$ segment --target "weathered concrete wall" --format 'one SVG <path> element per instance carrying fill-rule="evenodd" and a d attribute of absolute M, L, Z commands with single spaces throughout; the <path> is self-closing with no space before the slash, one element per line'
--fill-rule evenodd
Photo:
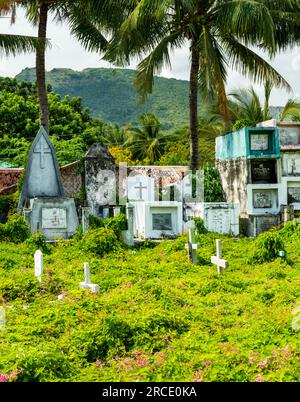
<path fill-rule="evenodd" d="M 250 215 L 249 218 L 243 219 L 242 218 L 242 222 L 246 236 L 253 237 L 255 237 L 264 232 L 269 230 L 273 227 L 279 225 L 281 221 L 281 217 L 279 213 L 278 215 L 272 214 L 268 214 L 264 215 Z"/>
<path fill-rule="evenodd" d="M 223 188 L 226 198 L 226 202 L 235 204 L 240 203 L 240 213 L 241 217 L 247 217 L 247 185 L 249 180 L 249 176 L 248 161 L 246 158 L 236 158 L 238 159 L 216 160 L 216 166 L 219 171 Z"/>
<path fill-rule="evenodd" d="M 60 168 L 61 175 L 64 189 L 66 196 L 72 198 L 79 196 L 81 192 L 83 184 L 84 184 L 83 177 L 81 170 L 83 169 L 83 163 L 79 161 L 80 162 L 75 162 L 64 166 Z"/>
<path fill-rule="evenodd" d="M 103 144 L 99 143 L 95 143 L 90 148 L 85 158 L 85 187 L 88 206 L 90 207 L 93 214 L 99 216 L 101 208 L 108 205 L 116 205 L 116 168 L 114 159 Z"/>

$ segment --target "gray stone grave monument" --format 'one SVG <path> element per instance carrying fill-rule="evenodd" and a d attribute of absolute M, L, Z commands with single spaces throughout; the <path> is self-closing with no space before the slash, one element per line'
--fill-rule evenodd
<path fill-rule="evenodd" d="M 32 233 L 39 231 L 47 237 L 47 239 L 68 238 L 75 233 L 79 225 L 74 199 L 65 197 L 65 195 L 55 151 L 47 132 L 41 127 L 30 149 L 26 167 L 24 180 L 18 206 L 19 213 L 25 217 L 30 227 Z"/>

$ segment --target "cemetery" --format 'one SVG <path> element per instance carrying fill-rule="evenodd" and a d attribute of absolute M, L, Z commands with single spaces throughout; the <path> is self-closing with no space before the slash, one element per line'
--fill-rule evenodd
<path fill-rule="evenodd" d="M 1 65 L 0 100 L 0 382 L 80 383 L 115 384 L 105 388 L 102 396 L 123 397 L 116 383 L 129 383 L 127 396 L 135 397 L 139 383 L 190 383 L 195 389 L 198 382 L 300 382 L 300 107 L 299 88 L 300 2 L 295 0 L 285 2 L 237 1 L 120 1 L 118 8 L 115 1 L 81 0 L 75 1 L 22 1 L 0 0 L 0 21 L 5 33 L 0 32 Z M 16 36 L 14 29 L 19 20 L 22 24 Z M 30 394 L 41 398 L 40 391 Z"/>

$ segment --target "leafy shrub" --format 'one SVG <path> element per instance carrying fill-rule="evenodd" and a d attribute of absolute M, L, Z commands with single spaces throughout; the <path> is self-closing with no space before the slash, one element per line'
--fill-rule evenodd
<path fill-rule="evenodd" d="M 211 166 L 208 166 L 204 168 L 204 194 L 205 202 L 223 202 L 224 200 L 224 194 L 221 181 L 220 175 L 217 169 L 216 168 Z"/>
<path fill-rule="evenodd" d="M 51 248 L 46 242 L 46 238 L 43 234 L 39 233 L 33 233 L 26 241 L 26 243 L 30 249 L 34 251 L 39 249 L 40 250 L 44 253 L 47 254 L 49 254 L 51 250 Z"/>
<path fill-rule="evenodd" d="M 30 275 L 21 277 L 17 280 L 13 280 L 11 279 L 3 281 L 0 285 L 0 297 L 7 301 L 12 301 L 18 299 L 20 299 L 28 301 L 32 301 L 37 293 L 40 292 L 39 283 L 32 274 Z"/>
<path fill-rule="evenodd" d="M 30 235 L 30 230 L 28 225 L 24 218 L 18 215 L 19 214 L 15 214 L 10 216 L 6 224 L 0 224 L 0 241 L 6 241 L 16 243 L 21 243 L 25 241 Z"/>
<path fill-rule="evenodd" d="M 254 243 L 254 252 L 248 263 L 257 264 L 272 261 L 277 258 L 281 250 L 285 251 L 285 247 L 282 239 L 277 232 L 265 232 L 258 236 Z"/>
<path fill-rule="evenodd" d="M 104 226 L 111 229 L 115 232 L 116 236 L 120 237 L 121 236 L 121 232 L 128 229 L 126 214 L 119 214 L 118 216 L 104 220 Z"/>
<path fill-rule="evenodd" d="M 17 382 L 38 382 L 56 380 L 69 378 L 73 372 L 72 366 L 67 357 L 58 350 L 53 349 L 50 351 L 35 351 L 26 352 L 17 362 L 20 372 Z"/>
<path fill-rule="evenodd" d="M 127 222 L 126 215 L 124 214 L 119 214 L 118 216 L 110 218 L 103 220 L 93 215 L 89 215 L 89 227 L 90 229 L 103 228 L 108 228 L 113 230 L 117 237 L 120 237 L 122 231 L 127 230 Z"/>
<path fill-rule="evenodd" d="M 18 197 L 17 199 L 17 193 L 14 193 L 16 194 L 0 196 L 0 222 L 5 222 L 9 214 L 16 210 Z"/>
<path fill-rule="evenodd" d="M 193 219 L 195 223 L 196 230 L 198 234 L 204 234 L 208 232 L 208 231 L 205 226 L 204 224 L 204 220 L 202 218 L 198 218 L 197 217 L 193 218 Z"/>
<path fill-rule="evenodd" d="M 120 246 L 120 244 L 115 233 L 112 229 L 109 229 L 101 227 L 101 228 L 91 230 L 83 236 L 82 243 L 82 248 L 87 251 L 99 256 L 103 256 L 105 254 L 118 249 Z"/>
<path fill-rule="evenodd" d="M 94 229 L 104 227 L 104 220 L 101 219 L 91 214 L 88 218 L 89 226 L 90 229 Z"/>
<path fill-rule="evenodd" d="M 109 355 L 113 355 L 121 349 L 125 349 L 127 351 L 134 345 L 133 338 L 135 333 L 134 329 L 123 319 L 119 317 L 109 316 L 104 319 L 102 324 L 96 327 L 80 330 L 73 334 L 72 344 L 72 348 L 75 352 L 78 355 L 89 362 L 93 362 L 97 359 L 105 359 Z"/>

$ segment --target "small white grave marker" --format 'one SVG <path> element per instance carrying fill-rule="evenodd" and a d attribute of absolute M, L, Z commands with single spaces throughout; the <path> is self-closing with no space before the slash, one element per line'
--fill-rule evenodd
<path fill-rule="evenodd" d="M 222 274 L 223 272 L 223 268 L 227 268 L 229 265 L 227 260 L 222 259 L 222 243 L 220 239 L 216 240 L 216 244 L 217 256 L 212 256 L 211 259 L 211 263 L 215 265 L 217 265 L 218 273 L 218 274 Z"/>
<path fill-rule="evenodd" d="M 43 267 L 43 255 L 41 251 L 39 250 L 37 250 L 34 255 L 35 267 L 35 275 L 37 278 L 39 282 L 42 282 Z"/>
<path fill-rule="evenodd" d="M 6 318 L 6 313 L 4 307 L 0 307 L 0 330 L 5 330 Z"/>
<path fill-rule="evenodd" d="M 90 268 L 89 263 L 84 263 L 84 270 L 85 282 L 81 282 L 80 285 L 80 287 L 84 289 L 88 289 L 95 293 L 98 293 L 99 289 L 100 289 L 98 285 L 94 284 L 91 284 L 90 275 Z"/>
<path fill-rule="evenodd" d="M 195 243 L 195 231 L 194 227 L 188 229 L 188 242 L 185 246 L 186 250 L 187 249 L 190 260 L 193 264 L 197 264 L 197 252 L 198 244 Z"/>

